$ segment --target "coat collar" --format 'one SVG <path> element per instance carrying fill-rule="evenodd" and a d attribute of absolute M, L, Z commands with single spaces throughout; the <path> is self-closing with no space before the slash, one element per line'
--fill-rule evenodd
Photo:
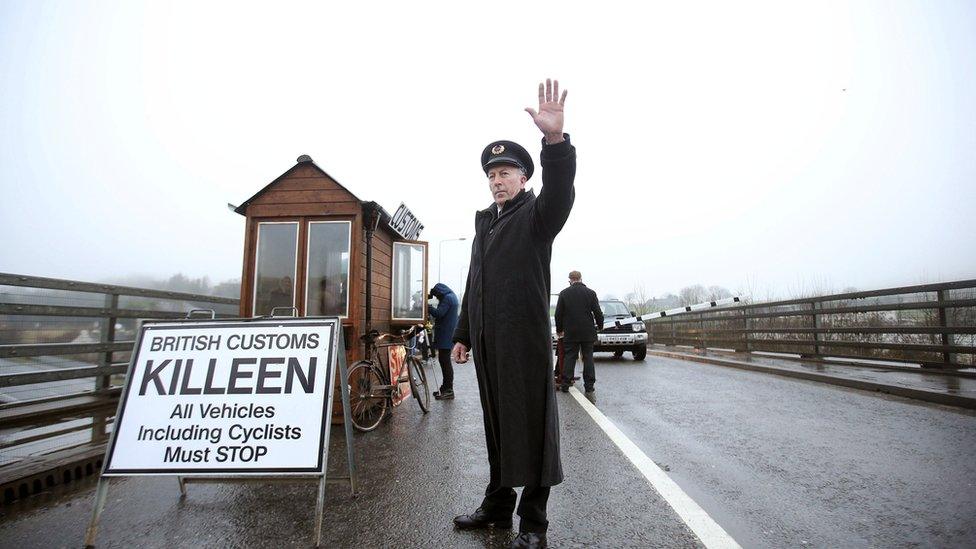
<path fill-rule="evenodd" d="M 517 195 L 505 203 L 505 206 L 501 215 L 506 216 L 511 212 L 516 210 L 527 201 L 535 197 L 533 190 L 521 190 Z M 487 208 L 479 212 L 479 215 L 485 215 L 489 216 L 493 219 L 496 218 L 497 212 L 497 205 L 494 203 Z"/>

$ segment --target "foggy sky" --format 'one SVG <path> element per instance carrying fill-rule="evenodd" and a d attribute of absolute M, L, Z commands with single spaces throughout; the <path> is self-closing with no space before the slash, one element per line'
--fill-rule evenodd
<path fill-rule="evenodd" d="M 134 273 L 165 278 L 177 272 L 218 281 L 241 276 L 244 218 L 229 211 L 293 165 L 304 153 L 363 200 L 377 200 L 391 213 L 404 201 L 427 227 L 421 237 L 431 243 L 430 278 L 457 288 L 466 269 L 475 211 L 492 203 L 478 160 L 483 146 L 494 139 L 518 140 L 538 159 L 540 134 L 522 108 L 536 105 L 536 84 L 552 75 L 567 89 L 566 128 L 578 150 L 577 198 L 573 214 L 554 244 L 552 270 L 556 290 L 573 268 L 600 294 L 624 294 L 640 283 L 651 296 L 699 283 L 779 296 L 809 289 L 875 288 L 976 277 L 976 3 L 964 2 L 672 3 L 491 3 L 491 7 L 448 2 L 309 4 L 50 2 L 5 1 L 0 10 L 0 272 L 94 280 Z"/>

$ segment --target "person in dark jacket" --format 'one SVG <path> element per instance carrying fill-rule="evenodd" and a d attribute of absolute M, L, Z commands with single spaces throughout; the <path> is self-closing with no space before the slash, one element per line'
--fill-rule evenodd
<path fill-rule="evenodd" d="M 517 511 L 520 517 L 519 534 L 511 547 L 545 547 L 548 524 L 546 508 L 551 487 L 562 482 L 557 405 L 552 380 L 549 319 L 550 263 L 553 240 L 566 223 L 573 204 L 576 155 L 568 135 L 563 133 L 563 114 L 566 92 L 559 96 L 558 82 L 547 81 L 539 86 L 539 110 L 526 109 L 544 135 L 541 156 L 543 185 L 538 196 L 524 186 L 533 174 L 532 158 L 522 146 L 509 141 L 493 141 L 483 151 L 481 161 L 495 203 L 476 214 L 472 254 L 452 356 L 457 364 L 467 362 L 469 350 L 473 356 L 483 413 L 490 477 L 481 506 L 475 512 L 454 518 L 456 528 L 510 528 L 516 505 L 515 487 L 524 487 Z"/>
<path fill-rule="evenodd" d="M 603 325 L 603 316 L 596 293 L 584 285 L 579 271 L 571 271 L 569 275 L 570 286 L 560 292 L 554 316 L 557 333 L 564 341 L 565 359 L 561 382 L 561 391 L 567 392 L 574 375 L 577 356 L 582 353 L 584 387 L 587 394 L 595 391 L 595 368 L 593 358 L 593 351 L 598 331 Z"/>
<path fill-rule="evenodd" d="M 438 302 L 437 307 L 429 309 L 429 315 L 435 319 L 434 334 L 434 345 L 443 376 L 443 381 L 438 391 L 434 392 L 435 399 L 442 400 L 454 399 L 453 383 L 454 375 L 451 359 L 452 339 L 458 323 L 459 303 L 458 297 L 449 287 L 442 283 L 437 283 L 431 290 L 429 294 L 431 298 L 437 297 Z"/>

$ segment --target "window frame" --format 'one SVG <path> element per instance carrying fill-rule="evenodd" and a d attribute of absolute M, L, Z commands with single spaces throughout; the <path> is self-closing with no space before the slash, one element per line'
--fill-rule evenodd
<path fill-rule="evenodd" d="M 429 284 L 427 266 L 429 255 L 428 243 L 426 241 L 406 240 L 400 240 L 392 242 L 391 255 L 390 312 L 390 319 L 391 323 L 415 323 L 424 322 L 427 318 L 427 305 L 426 292 L 429 292 Z M 402 246 L 420 246 L 423 251 L 423 257 L 422 266 L 423 270 L 422 287 L 423 296 L 422 303 L 422 313 L 420 318 L 404 318 L 396 317 L 395 294 L 397 267 L 397 245 Z"/>
<path fill-rule="evenodd" d="M 296 300 L 298 293 L 298 281 L 297 277 L 299 254 L 301 246 L 302 232 L 302 220 L 288 220 L 286 221 L 256 221 L 253 272 L 253 284 L 251 300 L 251 316 L 256 316 L 258 282 L 259 278 L 260 242 L 261 225 L 295 225 L 296 229 L 295 236 L 295 257 L 293 269 L 292 282 L 292 307 L 297 308 Z"/>
<path fill-rule="evenodd" d="M 310 257 L 311 249 L 310 245 L 312 224 L 345 224 L 348 226 L 347 237 L 348 269 L 346 275 L 346 288 L 345 311 L 343 315 L 338 315 L 340 319 L 345 319 L 349 318 L 349 313 L 351 297 L 352 292 L 351 287 L 353 264 L 352 238 L 353 224 L 352 220 L 346 219 L 328 220 L 330 219 L 309 219 L 302 222 L 305 233 L 304 244 L 304 250 L 305 272 L 304 283 L 303 314 L 308 316 L 309 273 L 310 269 Z"/>

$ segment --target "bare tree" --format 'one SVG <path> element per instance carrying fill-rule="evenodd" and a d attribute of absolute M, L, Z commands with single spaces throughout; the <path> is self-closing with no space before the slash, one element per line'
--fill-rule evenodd
<path fill-rule="evenodd" d="M 780 297 L 771 289 L 769 285 L 761 282 L 751 275 L 747 275 L 745 282 L 738 285 L 736 289 L 736 294 L 742 298 L 742 303 L 758 303 L 777 301 Z"/>
<path fill-rule="evenodd" d="M 633 291 L 625 295 L 624 301 L 629 311 L 635 312 L 640 315 L 650 312 L 650 304 L 651 300 L 648 297 L 645 286 L 641 283 L 634 283 Z"/>
<path fill-rule="evenodd" d="M 824 276 L 814 276 L 810 279 L 798 279 L 795 283 L 789 284 L 787 289 L 790 299 L 800 299 L 828 295 L 833 293 L 833 288 L 828 278 Z"/>
<path fill-rule="evenodd" d="M 725 288 L 721 286 L 714 285 L 708 287 L 707 292 L 707 300 L 711 301 L 715 301 L 727 298 L 732 297 L 732 292 Z"/>
<path fill-rule="evenodd" d="M 707 290 L 703 285 L 699 284 L 685 287 L 679 291 L 680 305 L 685 306 L 692 305 L 704 301 L 707 295 Z"/>

